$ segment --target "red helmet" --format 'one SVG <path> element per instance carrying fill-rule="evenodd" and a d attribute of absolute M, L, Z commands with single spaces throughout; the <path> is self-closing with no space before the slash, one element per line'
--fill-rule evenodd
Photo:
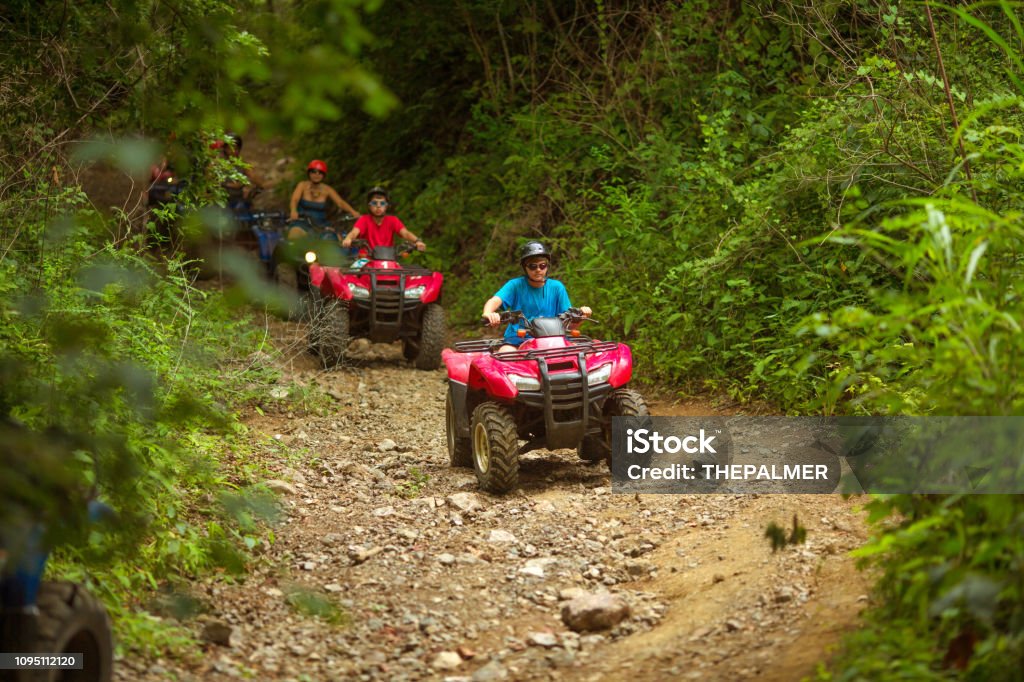
<path fill-rule="evenodd" d="M 225 145 L 224 140 L 215 140 L 209 144 L 209 149 L 215 150 L 222 149 Z"/>
<path fill-rule="evenodd" d="M 327 167 L 326 163 L 321 160 L 316 159 L 310 162 L 307 167 L 307 173 L 313 170 L 317 170 L 321 172 L 326 176 L 327 172 Z"/>

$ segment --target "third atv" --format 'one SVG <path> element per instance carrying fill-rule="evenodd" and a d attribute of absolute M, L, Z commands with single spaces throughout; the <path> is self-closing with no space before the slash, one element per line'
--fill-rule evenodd
<path fill-rule="evenodd" d="M 431 370 L 439 368 L 447 331 L 445 313 L 441 303 L 443 277 L 441 273 L 420 267 L 402 265 L 398 259 L 414 251 L 414 245 L 404 245 L 400 251 L 393 247 L 378 246 L 371 249 L 361 240 L 355 240 L 368 250 L 366 258 L 360 258 L 349 267 L 334 267 L 322 264 L 317 260 L 309 265 L 309 277 L 312 308 L 309 343 L 311 350 L 319 355 L 325 367 L 333 366 L 344 360 L 348 344 L 353 338 L 366 338 L 373 342 L 388 342 L 401 341 L 405 358 L 412 361 L 418 369 Z"/>

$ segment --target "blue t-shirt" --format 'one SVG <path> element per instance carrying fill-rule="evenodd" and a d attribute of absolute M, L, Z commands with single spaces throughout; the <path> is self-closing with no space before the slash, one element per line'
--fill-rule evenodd
<path fill-rule="evenodd" d="M 527 319 L 556 316 L 571 307 L 570 299 L 563 284 L 559 280 L 547 279 L 542 287 L 532 287 L 525 276 L 520 276 L 505 283 L 495 295 L 502 301 L 504 308 L 511 310 L 521 310 Z M 518 323 L 508 325 L 504 333 L 504 342 L 513 345 L 520 345 L 525 339 L 517 336 L 517 331 L 522 325 Z"/>

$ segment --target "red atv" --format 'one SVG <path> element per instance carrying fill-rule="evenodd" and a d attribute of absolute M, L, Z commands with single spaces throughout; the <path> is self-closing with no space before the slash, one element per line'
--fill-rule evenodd
<path fill-rule="evenodd" d="M 582 460 L 611 462 L 612 418 L 616 416 L 648 417 L 648 409 L 641 394 L 626 388 L 632 376 L 632 356 L 627 344 L 602 341 L 579 335 L 578 324 L 586 319 L 579 309 L 573 308 L 556 317 L 539 317 L 528 321 L 519 310 L 501 313 L 502 324 L 519 321 L 525 326 L 519 334 L 532 336 L 515 350 L 500 351 L 501 339 L 458 342 L 442 353 L 449 379 L 446 406 L 447 442 L 451 466 L 474 467 L 480 487 L 497 494 L 509 491 L 518 484 L 519 454 L 535 449 L 576 448 Z"/>
<path fill-rule="evenodd" d="M 402 342 L 404 356 L 420 369 L 433 370 L 439 368 L 446 335 L 446 318 L 441 304 L 442 274 L 423 268 L 402 266 L 397 260 L 414 250 L 414 245 L 406 244 L 399 253 L 394 247 L 376 247 L 364 257 L 359 258 L 347 268 L 333 267 L 314 262 L 309 265 L 311 312 L 309 348 L 320 357 L 326 368 L 343 362 L 349 342 L 355 338 L 366 338 L 373 342 Z"/>

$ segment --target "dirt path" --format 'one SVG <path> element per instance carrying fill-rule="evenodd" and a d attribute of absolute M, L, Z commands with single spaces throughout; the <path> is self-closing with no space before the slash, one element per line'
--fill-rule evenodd
<path fill-rule="evenodd" d="M 284 352 L 280 358 L 260 357 L 282 370 L 282 379 L 247 420 L 257 452 L 280 494 L 285 518 L 275 530 L 276 541 L 242 584 L 197 584 L 194 594 L 208 610 L 188 626 L 208 640 L 203 658 L 194 662 L 123 660 L 117 675 L 121 680 L 334 680 L 471 679 L 660 680 L 665 678 L 795 680 L 811 673 L 843 631 L 853 626 L 867 585 L 846 555 L 865 535 L 853 504 L 837 496 L 613 495 L 605 467 L 584 465 L 569 451 L 525 454 L 519 492 L 500 498 L 478 492 L 472 471 L 448 467 L 444 430 L 444 372 L 419 372 L 403 362 L 399 346 L 361 346 L 351 367 L 322 373 L 303 349 L 304 324 L 270 321 L 267 330 Z M 631 605 L 633 615 L 608 633 L 578 635 L 561 624 L 560 606 L 573 589 L 617 592 Z M 773 554 L 762 533 L 770 520 L 786 525 L 795 513 L 809 530 L 807 544 Z M 307 614 L 321 607 L 338 625 Z M 660 406 L 655 412 L 679 412 L 679 407 Z M 699 413 L 699 403 L 681 409 Z"/>

